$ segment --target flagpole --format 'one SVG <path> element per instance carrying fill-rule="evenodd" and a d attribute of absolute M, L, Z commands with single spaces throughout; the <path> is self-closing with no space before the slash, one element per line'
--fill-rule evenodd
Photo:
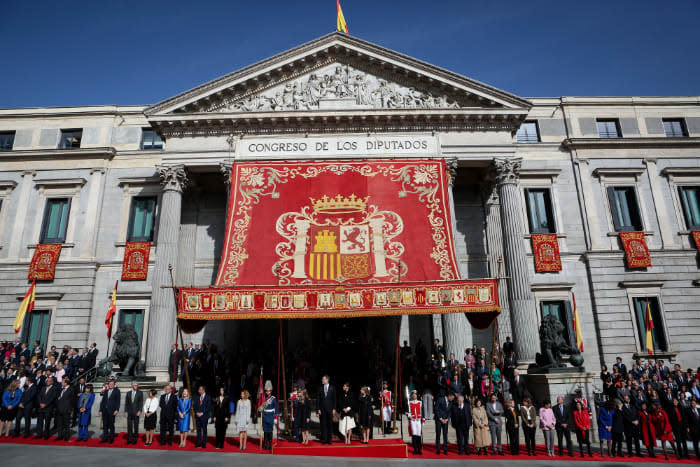
<path fill-rule="evenodd" d="M 111 339 L 113 324 L 113 317 L 116 312 L 116 302 L 113 303 L 116 293 L 118 286 L 118 279 L 115 283 L 114 289 L 112 295 L 110 299 L 110 309 L 107 313 L 111 313 L 113 305 L 115 307 L 114 312 L 110 317 L 108 333 L 108 342 L 107 346 L 106 359 L 108 359 L 110 351 Z"/>

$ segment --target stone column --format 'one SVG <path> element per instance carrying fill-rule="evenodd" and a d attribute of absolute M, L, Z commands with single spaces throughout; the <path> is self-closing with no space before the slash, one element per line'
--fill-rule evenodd
<path fill-rule="evenodd" d="M 447 360 L 449 353 L 454 353 L 457 359 L 461 359 L 464 354 L 464 350 L 471 345 L 469 337 L 471 328 L 465 315 L 461 313 L 451 313 L 443 315 L 442 320 L 444 336 L 444 346 Z M 456 219 L 454 197 L 453 193 L 454 181 L 457 175 L 458 163 L 457 159 L 452 159 L 447 161 L 449 172 L 449 204 L 451 212 L 451 228 L 454 240 L 456 230 Z M 464 277 L 467 275 L 461 273 L 461 264 L 459 264 L 460 268 L 460 277 Z"/>
<path fill-rule="evenodd" d="M 503 260 L 503 240 L 500 210 L 500 201 L 497 188 L 495 181 L 495 175 L 492 171 L 482 186 L 482 195 L 484 206 L 485 229 L 487 248 L 487 256 L 489 267 L 490 277 L 505 276 L 505 272 Z M 511 336 L 511 320 L 508 299 L 507 280 L 501 280 L 498 285 L 499 287 L 498 292 L 500 305 L 502 310 L 498 320 L 499 328 L 499 339 L 502 346 L 507 336 Z"/>
<path fill-rule="evenodd" d="M 516 356 L 520 362 L 534 361 L 535 355 L 539 347 L 539 343 L 535 302 L 531 291 L 530 272 L 527 265 L 526 254 L 523 236 L 524 230 L 522 218 L 521 201 L 519 193 L 519 173 L 522 159 L 518 158 L 503 158 L 494 160 L 500 205 L 504 251 L 505 272 L 508 277 L 507 284 L 514 344 Z"/>
<path fill-rule="evenodd" d="M 167 379 L 167 369 L 170 347 L 175 342 L 176 324 L 176 309 L 172 289 L 162 289 L 161 285 L 170 285 L 169 265 L 177 266 L 183 191 L 187 183 L 187 177 L 184 165 L 161 165 L 156 167 L 161 178 L 163 192 L 159 223 L 155 268 L 151 279 L 152 287 L 151 305 L 149 316 L 147 350 L 147 368 L 150 374 L 157 377 L 161 380 Z"/>

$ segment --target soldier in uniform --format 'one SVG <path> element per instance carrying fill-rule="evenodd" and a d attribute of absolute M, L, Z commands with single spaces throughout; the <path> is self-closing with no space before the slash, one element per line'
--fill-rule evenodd
<path fill-rule="evenodd" d="M 412 445 L 414 454 L 422 455 L 422 426 L 425 421 L 422 408 L 422 401 L 418 398 L 417 391 L 413 390 L 411 392 L 409 404 L 409 431 L 412 438 Z"/>
<path fill-rule="evenodd" d="M 388 388 L 388 384 L 385 380 L 383 383 L 383 388 L 381 394 L 381 408 L 382 424 L 384 434 L 390 433 L 393 409 L 392 400 L 392 393 Z"/>
<path fill-rule="evenodd" d="M 273 387 L 271 381 L 267 380 L 264 385 L 265 395 L 265 401 L 261 408 L 262 414 L 262 421 L 264 437 L 263 449 L 272 450 L 272 441 L 274 425 L 279 415 L 279 406 L 276 397 L 272 395 Z"/>

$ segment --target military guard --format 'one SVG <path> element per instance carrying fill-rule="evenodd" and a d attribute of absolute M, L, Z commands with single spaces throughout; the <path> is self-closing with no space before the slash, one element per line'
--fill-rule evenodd
<path fill-rule="evenodd" d="M 274 425 L 278 418 L 279 414 L 279 405 L 276 397 L 272 395 L 273 386 L 270 380 L 267 380 L 264 385 L 265 397 L 265 401 L 261 408 L 262 414 L 262 421 L 264 440 L 263 449 L 272 450 L 272 442 Z"/>
<path fill-rule="evenodd" d="M 423 415 L 422 402 L 418 397 L 416 390 L 412 390 L 410 396 L 408 418 L 409 416 L 409 432 L 412 438 L 412 445 L 414 454 L 422 455 L 422 426 L 425 422 L 425 419 Z"/>
<path fill-rule="evenodd" d="M 392 392 L 388 389 L 388 385 L 387 381 L 383 381 L 383 388 L 381 394 L 381 406 L 382 426 L 384 434 L 391 433 L 391 425 L 393 409 L 392 400 Z"/>

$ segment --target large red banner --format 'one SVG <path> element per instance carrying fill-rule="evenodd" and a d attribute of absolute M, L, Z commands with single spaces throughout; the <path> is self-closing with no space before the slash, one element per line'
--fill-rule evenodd
<path fill-rule="evenodd" d="M 353 161 L 274 162 L 238 162 L 233 167 L 225 241 L 216 286 L 257 285 L 290 285 L 378 283 L 459 279 L 452 238 L 446 166 L 443 160 L 359 160 Z"/>

